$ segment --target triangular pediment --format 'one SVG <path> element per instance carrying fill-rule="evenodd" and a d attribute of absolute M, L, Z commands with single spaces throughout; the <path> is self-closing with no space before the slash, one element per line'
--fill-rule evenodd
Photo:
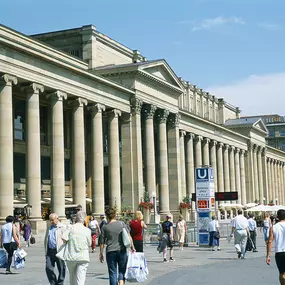
<path fill-rule="evenodd" d="M 254 123 L 253 126 L 255 128 L 261 131 L 268 133 L 268 130 L 262 119 L 260 119 Z"/>
<path fill-rule="evenodd" d="M 176 86 L 174 87 L 182 88 L 182 85 L 179 79 L 167 63 L 163 60 L 159 60 L 159 61 L 152 62 L 144 64 L 139 66 L 139 70 L 142 70 L 147 73 L 155 77 L 168 83 L 169 84 Z"/>

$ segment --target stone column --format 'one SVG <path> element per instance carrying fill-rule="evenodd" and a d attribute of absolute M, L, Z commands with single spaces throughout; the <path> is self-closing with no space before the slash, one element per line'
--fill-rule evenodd
<path fill-rule="evenodd" d="M 260 203 L 259 190 L 258 192 L 259 187 L 258 180 L 258 173 L 257 156 L 257 152 L 258 146 L 255 145 L 253 149 L 253 159 L 254 175 L 254 189 L 255 197 L 255 201 L 252 202 L 254 202 L 259 201 Z"/>
<path fill-rule="evenodd" d="M 30 219 L 34 220 L 41 219 L 41 155 L 40 132 L 40 124 L 39 101 L 39 94 L 44 91 L 44 86 L 34 83 L 30 84 L 32 85 L 23 88 L 26 94 L 26 129 L 27 127 L 26 136 L 26 183 L 27 203 L 32 206 L 30 213 Z"/>
<path fill-rule="evenodd" d="M 268 175 L 267 162 L 266 152 L 267 152 L 266 148 L 263 148 L 261 153 L 262 167 L 262 174 L 263 192 L 263 203 L 266 204 L 268 203 L 269 199 L 268 192 L 269 184 L 268 177 L 271 175 Z"/>
<path fill-rule="evenodd" d="M 246 192 L 246 184 L 245 167 L 245 150 L 241 150 L 240 153 L 240 172 L 241 190 L 241 201 L 242 205 L 246 205 L 247 201 Z"/>
<path fill-rule="evenodd" d="M 51 208 L 52 212 L 57 213 L 61 220 L 65 218 L 65 169 L 64 146 L 64 135 L 63 112 L 63 100 L 67 98 L 67 94 L 61 91 L 57 91 L 47 96 L 51 99 L 51 165 Z"/>
<path fill-rule="evenodd" d="M 222 143 L 218 143 L 218 148 L 217 153 L 218 159 L 217 163 L 218 173 L 218 192 L 224 192 L 224 175 L 223 158 L 223 148 L 224 144 Z"/>
<path fill-rule="evenodd" d="M 236 179 L 235 162 L 235 158 L 234 156 L 235 148 L 236 147 L 232 146 L 230 148 L 229 160 L 230 164 L 230 191 L 236 191 Z M 236 203 L 235 200 L 234 203 Z"/>
<path fill-rule="evenodd" d="M 201 167 L 202 165 L 202 157 L 201 146 L 201 142 L 203 138 L 202 136 L 196 136 L 195 141 L 195 167 Z"/>
<path fill-rule="evenodd" d="M 235 182 L 236 184 L 235 191 L 239 192 L 238 193 L 238 199 L 237 203 L 241 204 L 242 203 L 241 192 L 241 182 L 240 159 L 240 149 L 236 147 L 234 155 L 235 171 Z"/>
<path fill-rule="evenodd" d="M 203 165 L 208 166 L 210 165 L 209 154 L 209 145 L 210 139 L 206 138 L 204 138 L 203 143 L 203 156 L 202 154 L 203 160 Z"/>
<path fill-rule="evenodd" d="M 17 78 L 11 75 L 6 74 L 0 77 L 0 166 L 1 164 L 0 171 L 0 222 L 3 222 L 8 215 L 13 215 L 14 186 L 14 179 L 13 156 L 13 114 L 12 85 L 17 83 Z"/>
<path fill-rule="evenodd" d="M 109 117 L 108 143 L 109 145 L 108 154 L 108 158 L 109 166 L 108 164 L 109 176 L 109 205 L 117 208 L 118 213 L 122 212 L 121 211 L 121 185 L 120 180 L 121 182 L 120 175 L 120 157 L 119 134 L 119 116 L 121 116 L 121 110 L 114 109 L 108 113 Z"/>
<path fill-rule="evenodd" d="M 225 192 L 229 192 L 230 190 L 230 183 L 229 166 L 229 157 L 228 153 L 229 145 L 226 144 L 224 147 L 224 186 Z"/>
<path fill-rule="evenodd" d="M 191 198 L 192 197 L 192 193 L 195 193 L 195 185 L 194 166 L 194 154 L 193 150 L 194 146 L 193 145 L 194 135 L 191 133 L 186 136 L 186 171 L 187 191 L 187 196 L 188 194 Z M 193 201 L 192 204 L 192 209 L 194 209 L 195 205 Z"/>
<path fill-rule="evenodd" d="M 268 181 L 268 192 L 267 203 L 268 205 L 269 201 L 273 200 L 272 195 L 273 188 L 272 186 L 272 182 L 271 167 L 271 160 L 272 162 L 271 158 L 267 158 L 267 165 Z"/>
<path fill-rule="evenodd" d="M 282 191 L 281 180 L 280 167 L 281 163 L 282 162 L 278 161 L 277 166 L 277 175 L 278 191 L 278 200 L 280 205 L 282 205 Z"/>
<path fill-rule="evenodd" d="M 182 183 L 181 168 L 182 168 L 181 161 L 181 154 L 179 128 L 180 119 L 180 115 L 171 113 L 168 117 L 168 131 L 167 136 L 168 142 L 167 140 L 168 167 L 169 199 L 169 204 L 171 213 L 176 216 L 178 215 L 178 204 L 182 201 L 183 197 Z M 184 190 L 186 196 L 185 179 L 185 167 L 184 170 Z M 184 160 L 184 168 L 185 166 L 185 158 Z"/>
<path fill-rule="evenodd" d="M 73 196 L 73 203 L 82 206 L 82 211 L 86 212 L 86 191 L 85 156 L 85 143 L 84 120 L 84 108 L 87 104 L 87 100 L 79 98 L 69 103 L 73 105 L 72 116 L 72 125 L 73 129 L 72 136 L 72 178 L 73 176 L 72 184 L 73 192 L 72 190 Z"/>
<path fill-rule="evenodd" d="M 275 190 L 276 191 L 275 173 L 274 170 L 275 165 L 275 161 L 276 160 L 272 159 L 271 165 L 271 169 L 272 185 L 272 202 L 275 203 L 276 194 Z"/>
<path fill-rule="evenodd" d="M 283 161 L 281 167 L 281 171 L 282 187 L 282 205 L 284 205 L 285 203 L 285 183 L 284 178 L 285 180 L 284 169 L 284 163 Z"/>
<path fill-rule="evenodd" d="M 185 146 L 184 137 L 186 134 L 186 132 L 184 131 L 180 131 L 180 140 L 179 138 L 180 146 L 180 154 L 181 172 L 181 192 L 182 198 L 185 197 L 186 197 L 186 173 L 185 156 Z"/>
<path fill-rule="evenodd" d="M 278 177 L 277 168 L 278 170 L 278 162 L 279 161 L 275 160 L 274 169 L 275 186 L 275 192 L 274 203 L 276 203 L 276 197 L 278 200 L 279 196 L 278 198 L 279 194 L 278 196 L 279 192 Z M 277 204 L 279 204 L 278 202 Z"/>
<path fill-rule="evenodd" d="M 103 133 L 102 114 L 105 110 L 105 105 L 104 105 L 98 103 L 91 106 L 87 108 L 91 113 L 91 156 L 92 154 L 91 161 L 91 169 L 92 173 L 91 177 L 92 201 L 92 211 L 93 215 L 98 216 L 104 212 L 105 208 L 104 185 L 104 165 L 103 142 Z"/>
<path fill-rule="evenodd" d="M 213 140 L 211 143 L 210 148 L 210 163 L 212 167 L 214 170 L 214 184 L 215 192 L 217 192 L 218 188 L 217 186 L 218 184 L 217 166 L 216 155 L 216 149 L 217 141 Z"/>
<path fill-rule="evenodd" d="M 143 111 L 145 120 L 145 131 L 144 135 L 145 143 L 145 164 L 146 172 L 145 170 L 146 178 L 146 189 L 150 195 L 153 191 L 156 192 L 156 177 L 155 156 L 154 131 L 154 125 L 153 120 L 157 107 L 158 106 L 146 104 L 148 105 L 144 105 Z"/>
<path fill-rule="evenodd" d="M 246 168 L 247 186 L 247 197 L 248 201 L 246 202 L 254 202 L 256 198 L 255 197 L 255 192 L 254 165 L 253 150 L 254 146 L 249 140 L 248 145 L 248 153 L 246 159 Z"/>
<path fill-rule="evenodd" d="M 169 211 L 169 192 L 168 169 L 168 162 L 167 139 L 167 135 L 166 124 L 169 113 L 169 110 L 160 109 L 157 111 L 158 127 L 158 146 L 159 168 L 159 191 L 160 213 L 163 214 L 167 214 Z"/>
<path fill-rule="evenodd" d="M 262 170 L 262 148 L 260 147 L 257 152 L 257 159 L 258 177 L 259 193 L 259 202 L 262 203 L 263 203 L 264 194 L 264 190 L 263 186 L 264 186 L 263 180 L 264 174 Z"/>

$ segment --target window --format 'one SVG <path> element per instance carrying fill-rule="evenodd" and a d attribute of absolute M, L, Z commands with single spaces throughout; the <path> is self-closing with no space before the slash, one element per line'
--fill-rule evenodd
<path fill-rule="evenodd" d="M 25 139 L 25 101 L 16 99 L 14 105 L 14 139 L 17 140 L 24 141 Z"/>

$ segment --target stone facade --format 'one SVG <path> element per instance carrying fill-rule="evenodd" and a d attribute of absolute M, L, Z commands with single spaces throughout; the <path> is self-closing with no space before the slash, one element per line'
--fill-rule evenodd
<path fill-rule="evenodd" d="M 259 202 L 284 204 L 285 170 L 285 153 L 266 144 L 267 129 L 261 119 L 248 120 L 239 118 L 239 109 L 179 78 L 164 60 L 147 60 L 136 50 L 131 50 L 98 32 L 94 26 L 85 26 L 81 28 L 32 36 L 27 36 L 0 25 L 0 167 L 0 220 L 13 213 L 13 209 L 20 198 L 31 206 L 30 217 L 32 221 L 41 221 L 41 205 L 49 199 L 52 210 L 64 218 L 67 199 L 86 210 L 86 202 L 91 202 L 91 211 L 97 215 L 103 212 L 106 205 L 116 206 L 119 211 L 126 206 L 136 209 L 146 189 L 150 194 L 154 192 L 158 198 L 160 214 L 165 214 L 169 212 L 178 213 L 179 205 L 183 198 L 194 193 L 194 168 L 203 165 L 211 165 L 215 171 L 215 192 L 235 191 L 239 193 L 239 203 Z"/>

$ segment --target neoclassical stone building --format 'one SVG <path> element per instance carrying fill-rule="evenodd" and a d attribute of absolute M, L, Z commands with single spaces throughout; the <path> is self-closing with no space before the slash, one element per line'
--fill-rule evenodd
<path fill-rule="evenodd" d="M 13 213 L 13 208 L 20 198 L 32 206 L 30 216 L 33 221 L 40 221 L 43 200 L 50 201 L 52 210 L 64 217 L 67 200 L 86 208 L 86 202 L 91 203 L 92 213 L 99 214 L 103 212 L 106 205 L 116 205 L 119 210 L 124 206 L 137 207 L 146 189 L 149 193 L 156 192 L 159 202 L 160 213 L 178 212 L 181 200 L 195 191 L 194 167 L 204 165 L 211 165 L 215 171 L 215 192 L 238 191 L 240 204 L 257 201 L 261 203 L 273 201 L 284 205 L 285 153 L 266 145 L 267 130 L 261 119 L 239 119 L 240 110 L 224 101 L 177 77 L 165 60 L 148 60 L 136 50 L 131 50 L 96 30 L 95 26 L 84 26 L 80 28 L 30 36 L 26 36 L 0 24 L 0 168 L 0 220 Z"/>

